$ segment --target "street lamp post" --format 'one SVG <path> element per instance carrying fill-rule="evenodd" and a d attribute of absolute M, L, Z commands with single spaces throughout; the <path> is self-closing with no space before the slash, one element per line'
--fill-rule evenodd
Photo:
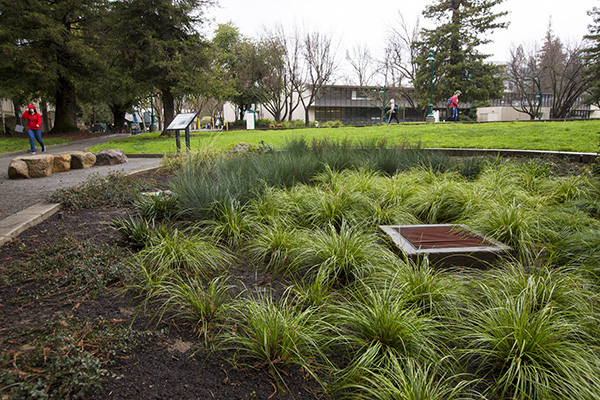
<path fill-rule="evenodd" d="M 380 89 L 380 94 L 383 94 L 382 115 L 382 119 L 381 123 L 384 124 L 385 122 L 385 113 L 386 95 L 386 89 L 385 85 L 381 88 Z"/>
<path fill-rule="evenodd" d="M 429 54 L 427 61 L 431 62 L 431 77 L 430 82 L 431 84 L 430 97 L 429 112 L 427 116 L 427 122 L 434 122 L 435 118 L 433 114 L 433 84 L 434 62 L 434 56 L 435 54 L 433 49 L 430 49 Z"/>

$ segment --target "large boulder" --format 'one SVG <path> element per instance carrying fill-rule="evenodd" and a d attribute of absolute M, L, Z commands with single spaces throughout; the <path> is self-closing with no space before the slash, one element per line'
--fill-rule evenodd
<path fill-rule="evenodd" d="M 94 166 L 96 161 L 96 157 L 93 153 L 84 151 L 74 151 L 72 152 L 60 153 L 60 155 L 67 154 L 71 156 L 71 169 L 79 169 L 88 168 Z"/>
<path fill-rule="evenodd" d="M 53 173 L 62 172 L 63 172 L 67 171 L 71 169 L 71 155 L 67 154 L 64 154 L 60 155 L 54 156 L 53 161 Z"/>
<path fill-rule="evenodd" d="M 27 165 L 28 173 L 30 178 L 34 178 L 45 177 L 49 176 L 52 172 L 53 162 L 54 157 L 51 155 L 40 154 L 42 155 L 34 155 L 22 157 L 21 158 Z"/>
<path fill-rule="evenodd" d="M 121 164 L 127 162 L 127 157 L 122 149 L 105 149 L 95 153 L 96 159 L 95 165 L 100 166 Z"/>
<path fill-rule="evenodd" d="M 27 165 L 21 158 L 16 158 L 11 160 L 8 170 L 9 179 L 30 179 Z"/>

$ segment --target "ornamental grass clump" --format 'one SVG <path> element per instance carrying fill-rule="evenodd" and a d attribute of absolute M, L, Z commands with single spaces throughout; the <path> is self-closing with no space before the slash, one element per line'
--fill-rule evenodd
<path fill-rule="evenodd" d="M 316 184 L 324 189 L 327 189 L 333 192 L 337 192 L 342 190 L 346 190 L 368 195 L 374 192 L 381 184 L 381 175 L 374 171 L 366 169 L 334 171 L 327 165 L 324 171 L 313 178 L 312 183 Z"/>
<path fill-rule="evenodd" d="M 148 195 L 143 195 L 134 202 L 134 206 L 139 215 L 148 219 L 176 219 L 179 214 L 179 203 L 177 198 L 175 195 L 163 192 L 161 192 Z"/>
<path fill-rule="evenodd" d="M 599 227 L 579 231 L 565 237 L 555 245 L 558 260 L 561 264 L 571 266 L 587 273 L 592 278 L 596 285 L 600 283 L 600 229 Z"/>
<path fill-rule="evenodd" d="M 290 197 L 288 191 L 272 187 L 264 186 L 260 195 L 250 200 L 245 208 L 250 219 L 254 221 L 255 225 L 264 224 L 268 224 L 275 220 L 283 218 L 288 218 L 295 213 L 296 204 L 290 201 Z"/>
<path fill-rule="evenodd" d="M 299 232 L 289 220 L 283 218 L 280 220 L 275 220 L 270 224 L 257 224 L 254 234 L 248 239 L 247 243 L 244 247 L 253 262 L 264 266 L 267 271 L 279 274 L 289 272 L 293 259 L 292 254 L 298 243 L 299 239 Z"/>
<path fill-rule="evenodd" d="M 329 340 L 328 333 L 331 328 L 325 321 L 317 308 L 311 307 L 301 310 L 293 306 L 288 292 L 278 300 L 273 299 L 270 293 L 264 293 L 240 299 L 233 303 L 228 322 L 229 329 L 224 330 L 220 337 L 222 345 L 226 348 L 237 351 L 235 361 L 259 368 L 268 367 L 274 376 L 281 378 L 281 369 L 288 365 L 293 364 L 303 367 L 308 373 L 315 374 L 315 368 L 326 359 L 325 354 Z"/>
<path fill-rule="evenodd" d="M 344 394 L 342 398 L 372 400 L 396 400 L 400 399 L 421 400 L 448 400 L 474 398 L 479 398 L 475 392 L 469 390 L 470 381 L 455 372 L 449 372 L 448 359 L 444 359 L 436 363 L 430 364 L 424 364 L 412 359 L 392 359 L 388 368 L 374 369 L 361 368 L 358 372 L 360 378 L 341 387 L 340 391 Z"/>
<path fill-rule="evenodd" d="M 368 198 L 355 191 L 341 189 L 337 191 L 322 190 L 318 188 L 308 188 L 305 192 L 299 204 L 301 214 L 305 215 L 309 226 L 323 228 L 331 225 L 338 229 L 345 223 L 352 224 L 356 223 L 361 217 L 361 213 L 367 213 L 374 208 L 373 202 Z"/>
<path fill-rule="evenodd" d="M 379 243 L 377 235 L 370 233 L 363 233 L 357 228 L 349 226 L 344 223 L 339 230 L 331 225 L 325 230 L 319 229 L 302 231 L 298 245 L 294 251 L 294 268 L 301 273 L 305 273 L 327 285 L 344 285 L 363 278 L 376 271 L 378 267 L 394 262 L 396 256 L 385 247 Z"/>
<path fill-rule="evenodd" d="M 437 317 L 447 317 L 454 314 L 456 303 L 459 297 L 461 287 L 457 281 L 451 274 L 434 269 L 426 257 L 415 262 L 411 260 L 401 261 L 387 267 L 367 280 L 369 285 L 384 288 L 389 286 L 395 288 L 398 296 L 404 299 L 406 306 L 411 308 L 420 313 Z"/>
<path fill-rule="evenodd" d="M 345 367 L 337 372 L 339 388 L 357 380 L 367 370 L 391 369 L 396 361 L 413 359 L 422 364 L 434 363 L 442 359 L 444 338 L 442 327 L 426 314 L 419 312 L 402 297 L 394 286 L 378 287 L 360 283 L 353 287 L 346 296 L 347 300 L 336 304 L 332 322 L 339 330 L 337 342 L 344 349 Z"/>
<path fill-rule="evenodd" d="M 464 188 L 464 183 L 459 180 L 457 180 L 453 173 L 451 176 L 441 176 L 437 178 L 429 185 L 420 186 L 413 196 L 408 199 L 408 205 L 421 220 L 429 224 L 450 222 L 460 217 L 464 210 L 467 199 Z"/>
<path fill-rule="evenodd" d="M 580 300 L 580 296 L 573 300 L 558 294 L 564 281 L 555 282 L 545 277 L 531 276 L 524 280 L 524 276 L 512 273 L 515 284 L 509 284 L 511 277 L 498 284 L 480 283 L 475 295 L 471 296 L 463 318 L 458 322 L 463 329 L 462 339 L 471 358 L 476 364 L 486 386 L 484 394 L 487 398 L 510 399 L 596 399 L 600 393 L 596 383 L 600 378 L 600 359 L 597 354 L 599 349 L 588 333 L 586 315 L 568 304 Z"/>
<path fill-rule="evenodd" d="M 539 243 L 538 238 L 540 230 L 540 226 L 538 213 L 534 210 L 526 206 L 519 203 L 514 199 L 509 202 L 488 201 L 484 209 L 465 219 L 463 222 L 474 230 L 511 247 L 516 250 L 517 254 L 524 257 L 531 257 Z"/>
<path fill-rule="evenodd" d="M 236 201 L 226 201 L 215 205 L 214 210 L 214 215 L 212 219 L 202 221 L 201 224 L 208 233 L 217 240 L 231 248 L 239 248 L 245 240 L 247 236 L 252 222 L 241 205 Z"/>
<path fill-rule="evenodd" d="M 331 304 L 335 291 L 332 287 L 318 280 L 314 281 L 304 280 L 299 280 L 290 287 L 292 295 L 293 293 L 295 305 L 301 309 L 305 309 L 311 307 L 326 308 L 331 305 Z"/>
<path fill-rule="evenodd" d="M 570 201 L 578 200 L 597 199 L 600 194 L 600 188 L 597 179 L 591 178 L 585 175 L 575 176 L 560 177 L 552 179 L 546 179 L 540 183 L 538 190 L 547 200 L 548 204 L 564 203 Z"/>
<path fill-rule="evenodd" d="M 152 245 L 142 250 L 132 259 L 133 267 L 140 266 L 147 271 L 150 275 L 167 276 L 174 274 L 188 276 L 199 276 L 207 279 L 212 275 L 220 272 L 232 262 L 234 258 L 229 251 L 215 243 L 211 237 L 198 234 L 190 230 L 181 230 L 176 228 L 159 232 Z"/>
<path fill-rule="evenodd" d="M 405 206 L 401 205 L 404 195 L 394 191 L 391 195 L 388 191 L 390 185 L 386 184 L 391 178 L 385 178 L 374 172 L 362 169 L 357 171 L 351 170 L 336 172 L 327 169 L 324 173 L 320 174 L 313 180 L 318 184 L 318 188 L 308 192 L 307 198 L 300 198 L 301 212 L 308 214 L 314 214 L 315 225 L 324 227 L 323 222 L 333 223 L 338 226 L 343 220 L 364 227 L 365 231 L 377 231 L 379 225 L 419 223 L 417 219 Z"/>
<path fill-rule="evenodd" d="M 141 217 L 136 217 L 129 215 L 125 218 L 117 218 L 111 221 L 109 226 L 120 234 L 125 241 L 135 248 L 141 249 L 149 245 L 155 236 L 154 233 L 156 227 L 154 219 L 148 219 Z"/>
<path fill-rule="evenodd" d="M 227 276 L 217 276 L 207 283 L 198 277 L 180 277 L 175 280 L 166 284 L 163 288 L 163 293 L 167 298 L 162 307 L 164 312 L 171 310 L 175 311 L 175 317 L 180 318 L 189 322 L 194 326 L 199 335 L 203 336 L 206 343 L 209 339 L 210 331 L 213 325 L 224 318 L 231 300 L 231 291 L 233 286 L 229 284 Z"/>

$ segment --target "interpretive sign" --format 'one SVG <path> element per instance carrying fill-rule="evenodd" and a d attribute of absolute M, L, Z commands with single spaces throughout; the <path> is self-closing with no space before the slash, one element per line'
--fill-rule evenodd
<path fill-rule="evenodd" d="M 190 141 L 189 126 L 197 116 L 197 113 L 181 113 L 176 116 L 169 125 L 166 130 L 176 130 L 176 137 L 177 151 L 179 152 L 181 147 L 180 140 L 180 130 L 185 130 L 186 147 L 189 152 L 190 148 Z"/>
<path fill-rule="evenodd" d="M 198 113 L 182 113 L 175 116 L 175 117 L 172 121 L 167 128 L 167 130 L 184 130 L 189 127 L 189 126 L 196 117 Z"/>

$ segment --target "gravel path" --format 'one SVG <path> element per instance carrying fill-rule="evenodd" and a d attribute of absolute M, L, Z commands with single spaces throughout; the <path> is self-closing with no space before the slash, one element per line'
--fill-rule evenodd
<path fill-rule="evenodd" d="M 101 166 L 52 174 L 48 177 L 42 178 L 12 180 L 8 178 L 8 166 L 13 158 L 29 154 L 25 151 L 0 154 L 0 220 L 5 218 L 41 201 L 45 201 L 55 190 L 76 186 L 82 183 L 92 175 L 105 176 L 114 172 L 128 172 L 160 165 L 161 158 L 129 158 L 127 163 L 113 166 Z M 65 151 L 86 150 L 98 144 L 129 135 L 109 135 L 100 137 L 73 142 L 63 145 L 47 146 L 47 154 L 57 154 Z"/>

